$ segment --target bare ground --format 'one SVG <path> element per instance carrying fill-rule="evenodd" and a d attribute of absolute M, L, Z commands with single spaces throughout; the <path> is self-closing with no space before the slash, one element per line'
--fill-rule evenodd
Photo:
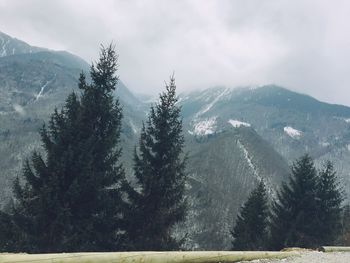
<path fill-rule="evenodd" d="M 300 257 L 294 257 L 285 259 L 277 260 L 258 260 L 250 261 L 250 263 L 304 263 L 350 263 L 350 252 L 329 253 L 317 252 L 304 252 L 303 254 L 302 252 Z"/>

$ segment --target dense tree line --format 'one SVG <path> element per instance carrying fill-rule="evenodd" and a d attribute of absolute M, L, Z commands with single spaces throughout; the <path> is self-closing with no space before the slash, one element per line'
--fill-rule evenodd
<path fill-rule="evenodd" d="M 238 250 L 263 250 L 268 249 L 277 250 L 287 247 L 295 247 L 316 248 L 323 245 L 333 245 L 339 242 L 339 238 L 342 230 L 342 209 L 341 207 L 343 199 L 341 187 L 339 185 L 332 163 L 328 161 L 321 170 L 317 172 L 313 161 L 310 156 L 304 155 L 293 164 L 288 182 L 284 182 L 280 190 L 277 194 L 277 199 L 272 202 L 271 208 L 271 212 L 268 212 L 268 201 L 266 197 L 266 190 L 261 183 L 251 194 L 246 202 L 241 209 L 232 232 L 233 240 L 233 249 Z"/>
<path fill-rule="evenodd" d="M 118 79 L 116 75 L 117 65 L 117 57 L 114 47 L 111 45 L 106 48 L 102 47 L 98 62 L 92 65 L 90 72 L 91 83 L 87 83 L 85 75 L 81 74 L 79 80 L 80 94 L 73 93 L 69 95 L 62 110 L 55 110 L 48 123 L 40 131 L 44 154 L 34 152 L 29 160 L 25 162 L 22 174 L 15 181 L 13 189 L 15 199 L 6 211 L 0 213 L 0 250 L 9 252 L 13 251 L 37 253 L 50 252 L 92 251 L 142 250 L 147 249 L 162 250 L 178 249 L 180 245 L 172 236 L 172 227 L 184 218 L 186 207 L 184 196 L 185 179 L 185 163 L 182 150 L 184 141 L 182 133 L 182 121 L 180 117 L 180 108 L 176 106 L 176 85 L 173 77 L 160 98 L 160 102 L 151 108 L 149 120 L 142 130 L 140 144 L 135 151 L 135 172 L 137 184 L 133 186 L 126 180 L 123 167 L 120 162 L 121 152 L 120 142 L 122 118 L 122 107 L 113 95 Z"/>

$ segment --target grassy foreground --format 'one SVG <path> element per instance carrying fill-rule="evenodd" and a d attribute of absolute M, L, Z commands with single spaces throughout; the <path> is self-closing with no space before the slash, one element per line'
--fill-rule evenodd
<path fill-rule="evenodd" d="M 68 262 L 75 263 L 90 263 L 94 262 L 101 263 L 107 262 L 134 263 L 177 263 L 194 262 L 198 263 L 237 262 L 245 260 L 264 259 L 280 259 L 300 255 L 300 253 L 294 251 L 288 252 L 239 252 L 211 251 L 207 251 L 203 252 L 122 252 L 100 253 L 71 253 L 49 254 L 18 254 L 4 253 L 0 254 L 0 263 L 21 262 L 60 263 L 64 263 Z"/>

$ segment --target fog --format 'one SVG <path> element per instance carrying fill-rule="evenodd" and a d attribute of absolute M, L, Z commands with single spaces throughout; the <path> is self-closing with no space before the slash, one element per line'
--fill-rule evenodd
<path fill-rule="evenodd" d="M 119 55 L 119 77 L 134 92 L 155 94 L 163 88 L 165 80 L 174 72 L 177 80 L 178 90 L 185 91 L 221 85 L 231 87 L 251 85 L 277 84 L 293 90 L 311 95 L 328 102 L 350 105 L 349 77 L 350 73 L 350 30 L 349 1 L 297 0 L 293 1 L 281 0 L 231 0 L 213 1 L 209 0 L 177 1 L 158 0 L 138 1 L 118 0 L 90 1 L 74 0 L 47 1 L 41 0 L 28 0 L 24 1 L 0 0 L 0 31 L 25 41 L 33 45 L 62 50 L 67 50 L 82 57 L 90 63 L 98 57 L 99 45 L 115 42 Z"/>

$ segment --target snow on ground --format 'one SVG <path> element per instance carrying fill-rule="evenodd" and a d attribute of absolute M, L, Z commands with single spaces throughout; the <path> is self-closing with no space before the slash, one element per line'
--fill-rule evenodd
<path fill-rule="evenodd" d="M 3 57 L 7 55 L 6 45 L 7 46 L 9 44 L 10 40 L 6 40 L 8 41 L 4 40 L 6 39 L 0 38 L 2 43 L 1 42 L 2 49 L 2 53 L 1 51 L 0 57 Z"/>
<path fill-rule="evenodd" d="M 350 118 L 339 117 L 337 116 L 333 116 L 334 119 L 343 121 L 347 123 L 350 123 Z"/>
<path fill-rule="evenodd" d="M 51 83 L 52 83 L 55 78 L 56 78 L 56 73 L 52 79 L 47 81 L 41 88 L 39 93 L 36 95 L 36 99 L 34 100 L 38 100 L 41 96 L 42 97 L 46 87 Z"/>
<path fill-rule="evenodd" d="M 196 113 L 195 118 L 197 118 L 207 112 L 219 101 L 224 97 L 231 92 L 231 89 L 229 88 L 225 88 L 212 102 L 204 106 L 200 111 Z"/>
<path fill-rule="evenodd" d="M 257 168 L 256 167 L 253 163 L 248 151 L 246 147 L 242 144 L 240 140 L 237 140 L 237 144 L 239 148 L 243 151 L 244 157 L 246 160 L 253 173 L 254 176 L 257 180 L 259 182 L 264 179 L 260 176 L 260 175 Z M 267 190 L 270 195 L 275 196 L 275 192 L 268 181 L 266 180 L 264 180 L 265 185 Z"/>
<path fill-rule="evenodd" d="M 24 113 L 26 113 L 24 109 L 21 105 L 17 104 L 13 104 L 13 107 L 15 111 L 16 112 L 20 115 L 22 115 L 22 116 L 26 114 Z"/>
<path fill-rule="evenodd" d="M 192 126 L 194 127 L 193 131 L 189 131 L 190 134 L 201 135 L 207 135 L 212 134 L 215 132 L 216 126 L 216 118 L 218 117 L 210 117 L 212 118 L 208 118 L 202 121 L 197 122 Z"/>
<path fill-rule="evenodd" d="M 302 133 L 302 132 L 289 126 L 285 126 L 287 127 L 284 127 L 284 131 L 286 134 L 294 139 L 297 139 L 301 137 Z"/>
<path fill-rule="evenodd" d="M 246 160 L 248 164 L 253 172 L 254 176 L 256 177 L 258 181 L 261 181 L 262 179 L 253 163 L 249 155 L 248 151 L 244 145 L 239 141 L 241 140 L 237 140 L 237 144 L 239 148 L 243 151 L 244 157 Z"/>
<path fill-rule="evenodd" d="M 320 145 L 324 147 L 326 147 L 330 146 L 330 143 L 328 142 L 322 141 L 324 142 L 320 142 Z"/>
<path fill-rule="evenodd" d="M 232 120 L 232 119 L 227 122 L 230 123 L 233 127 L 238 128 L 236 127 L 246 126 L 244 127 L 248 127 L 252 126 L 248 123 L 236 120 Z"/>
<path fill-rule="evenodd" d="M 40 92 L 36 95 L 36 100 L 37 100 L 44 95 L 43 94 L 43 93 L 45 89 L 50 82 L 51 81 L 47 81 L 41 88 Z"/>
<path fill-rule="evenodd" d="M 293 257 L 285 259 L 277 260 L 267 260 L 267 259 L 248 261 L 251 263 L 349 263 L 350 261 L 350 253 L 334 253 L 312 252 L 308 252 L 306 253 L 302 253 L 300 257 Z"/>
<path fill-rule="evenodd" d="M 135 135 L 136 134 L 138 133 L 138 130 L 136 126 L 132 120 L 130 118 L 129 123 L 131 128 Z"/>

